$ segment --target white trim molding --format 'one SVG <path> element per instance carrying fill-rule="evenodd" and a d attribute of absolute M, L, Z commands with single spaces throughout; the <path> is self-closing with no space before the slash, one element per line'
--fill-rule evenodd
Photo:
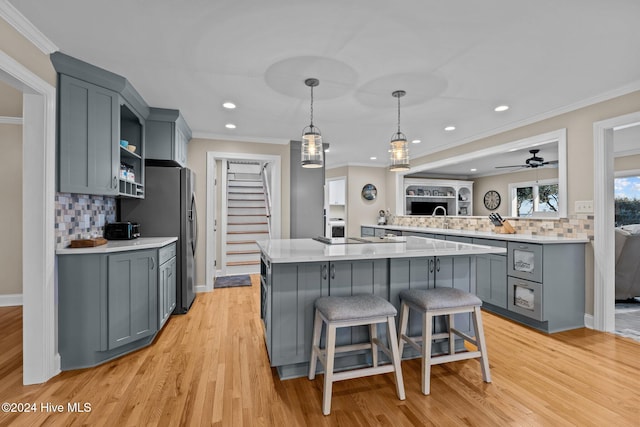
<path fill-rule="evenodd" d="M 7 0 L 0 0 L 0 17 L 2 18 L 19 32 L 23 36 L 45 54 L 48 55 L 60 49 L 37 28 L 20 12 Z"/>
<path fill-rule="evenodd" d="M 22 203 L 23 217 L 23 263 L 22 267 L 23 289 L 23 381 L 25 385 L 45 382 L 60 372 L 60 359 L 57 353 L 57 322 L 55 310 L 55 233 L 54 200 L 55 196 L 56 102 L 56 89 L 0 49 L 0 79 L 23 92 L 23 199 Z"/>
<path fill-rule="evenodd" d="M 0 295 L 0 307 L 21 306 L 23 305 L 23 298 L 22 294 L 2 294 L 4 295 Z"/>
<path fill-rule="evenodd" d="M 22 125 L 23 123 L 23 119 L 24 118 L 20 117 L 0 116 L 0 124 L 11 125 Z"/>
<path fill-rule="evenodd" d="M 614 131 L 640 122 L 640 112 L 629 114 L 593 123 L 594 147 L 594 286 L 593 328 L 600 331 L 613 332 L 615 328 L 615 277 L 614 228 L 615 224 L 614 201 Z"/>

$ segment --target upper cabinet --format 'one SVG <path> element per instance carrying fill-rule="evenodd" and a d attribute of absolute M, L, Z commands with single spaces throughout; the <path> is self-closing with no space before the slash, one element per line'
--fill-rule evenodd
<path fill-rule="evenodd" d="M 345 205 L 346 195 L 346 179 L 328 180 L 329 186 L 329 205 Z"/>
<path fill-rule="evenodd" d="M 56 51 L 50 56 L 58 75 L 58 191 L 72 193 L 144 198 L 145 121 L 149 113 L 149 107 L 125 78 Z"/>
<path fill-rule="evenodd" d="M 191 130 L 186 122 L 178 110 L 155 108 L 151 108 L 149 116 L 146 122 L 146 158 L 156 160 L 167 161 L 186 168 L 187 160 L 187 145 L 190 140 L 192 135 Z"/>

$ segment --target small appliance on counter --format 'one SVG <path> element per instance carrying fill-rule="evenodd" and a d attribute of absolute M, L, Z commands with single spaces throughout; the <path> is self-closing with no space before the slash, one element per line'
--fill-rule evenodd
<path fill-rule="evenodd" d="M 105 226 L 104 237 L 108 240 L 128 240 L 135 239 L 140 237 L 140 227 L 138 223 L 134 222 L 115 222 L 113 223 L 107 223 Z"/>
<path fill-rule="evenodd" d="M 377 224 L 380 225 L 386 225 L 387 222 L 386 213 L 384 210 L 379 210 L 379 215 L 377 220 Z"/>

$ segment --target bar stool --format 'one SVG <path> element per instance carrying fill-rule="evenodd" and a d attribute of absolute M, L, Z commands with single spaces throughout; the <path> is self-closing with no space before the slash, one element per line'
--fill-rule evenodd
<path fill-rule="evenodd" d="M 480 358 L 483 379 L 487 384 L 491 382 L 487 352 L 480 309 L 482 302 L 477 296 L 454 288 L 434 288 L 426 290 L 405 290 L 400 292 L 401 305 L 400 316 L 399 347 L 400 356 L 402 356 L 405 341 L 421 353 L 422 361 L 422 393 L 426 395 L 430 394 L 430 374 L 432 365 L 474 358 Z M 454 320 L 455 313 L 472 313 L 475 335 L 475 339 L 461 331 L 455 329 Z M 410 309 L 420 312 L 422 316 L 422 335 L 418 337 L 408 337 L 407 332 L 408 315 Z M 449 338 L 449 353 L 437 356 L 431 356 L 433 339 Z M 455 334 L 477 347 L 477 351 L 455 352 Z M 448 317 L 446 332 L 433 334 L 433 317 L 443 315 Z M 422 340 L 422 345 L 418 344 Z"/>
<path fill-rule="evenodd" d="M 396 390 L 399 400 L 405 400 L 405 394 L 395 324 L 395 317 L 397 312 L 394 306 L 382 298 L 372 295 L 362 295 L 360 296 L 332 297 L 320 297 L 315 302 L 315 315 L 312 342 L 312 350 L 308 378 L 312 381 L 315 377 L 317 359 L 321 362 L 324 368 L 324 378 L 322 410 L 324 415 L 329 415 L 331 406 L 332 386 L 333 382 L 343 380 L 391 372 L 395 372 Z M 373 366 L 338 372 L 334 372 L 334 359 L 336 353 L 351 351 L 361 349 L 371 349 Z M 343 327 L 360 326 L 369 324 L 370 342 L 336 347 L 336 329 Z M 377 338 L 377 327 L 379 323 L 387 323 L 387 347 Z M 392 363 L 378 366 L 378 349 L 382 350 L 391 359 Z M 324 349 L 319 348 L 323 321 L 326 325 L 326 344 Z"/>

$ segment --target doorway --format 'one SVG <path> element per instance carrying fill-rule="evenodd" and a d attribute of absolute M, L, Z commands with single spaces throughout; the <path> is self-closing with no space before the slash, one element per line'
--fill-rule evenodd
<path fill-rule="evenodd" d="M 615 238 L 613 230 L 615 222 L 614 217 L 614 131 L 640 125 L 640 111 L 625 115 L 601 121 L 594 123 L 594 254 L 594 308 L 593 325 L 594 329 L 607 332 L 614 332 L 615 328 Z"/>
<path fill-rule="evenodd" d="M 4 82 L 23 93 L 23 180 L 22 195 L 23 227 L 22 238 L 23 242 L 22 291 L 23 315 L 23 385 L 45 382 L 61 371 L 56 342 L 55 285 L 55 237 L 54 233 L 55 161 L 55 119 L 56 89 L 2 51 L 0 51 L 0 79 Z"/>
<path fill-rule="evenodd" d="M 198 293 L 212 291 L 218 267 L 216 261 L 221 250 L 221 240 L 220 236 L 223 231 L 220 226 L 222 220 L 219 206 L 218 199 L 226 190 L 221 174 L 224 169 L 215 162 L 225 162 L 231 160 L 245 160 L 271 164 L 269 176 L 272 190 L 271 199 L 272 209 L 270 215 L 272 238 L 277 239 L 281 237 L 281 156 L 246 153 L 214 152 L 207 152 L 207 171 L 206 192 L 207 196 L 206 207 L 206 236 L 205 267 L 206 271 L 205 286 L 197 288 Z"/>

